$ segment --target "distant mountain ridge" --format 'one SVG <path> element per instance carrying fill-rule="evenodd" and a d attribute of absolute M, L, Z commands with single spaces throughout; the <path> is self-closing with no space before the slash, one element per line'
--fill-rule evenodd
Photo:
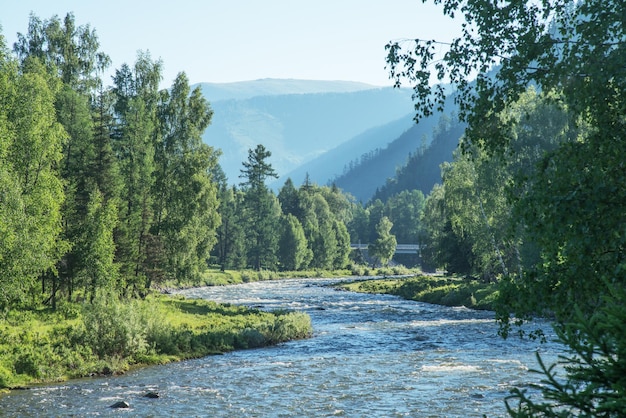
<path fill-rule="evenodd" d="M 200 83 L 193 86 L 194 87 L 199 86 L 204 96 L 211 102 L 226 100 L 236 99 L 240 100 L 260 96 L 299 94 L 332 93 L 345 93 L 366 90 L 381 88 L 381 87 L 359 82 L 347 81 L 306 80 L 294 79 L 280 79 L 267 78 L 247 81 L 224 83 Z"/>

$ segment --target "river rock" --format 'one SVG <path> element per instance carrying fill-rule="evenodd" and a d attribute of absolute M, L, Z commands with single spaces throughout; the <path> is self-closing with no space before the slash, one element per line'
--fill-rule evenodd
<path fill-rule="evenodd" d="M 119 401 L 115 403 L 111 405 L 110 404 L 110 408 L 117 409 L 123 409 L 130 408 L 130 404 L 128 402 L 124 401 Z"/>
<path fill-rule="evenodd" d="M 160 396 L 158 392 L 149 392 L 145 394 L 144 397 L 147 398 L 153 399 L 160 398 Z"/>

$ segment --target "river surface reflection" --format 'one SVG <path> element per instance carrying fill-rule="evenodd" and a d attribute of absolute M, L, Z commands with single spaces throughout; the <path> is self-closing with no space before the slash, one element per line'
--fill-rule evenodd
<path fill-rule="evenodd" d="M 314 337 L 269 348 L 241 351 L 163 366 L 144 368 L 119 377 L 87 379 L 16 392 L 0 398 L 0 416 L 14 417 L 103 416 L 118 415 L 156 417 L 168 416 L 255 417 L 309 417 L 332 416 L 359 417 L 456 417 L 506 416 L 504 399 L 513 387 L 524 387 L 539 378 L 527 370 L 536 366 L 535 353 L 538 349 L 549 363 L 562 351 L 561 346 L 511 338 L 505 341 L 498 336 L 492 313 L 406 301 L 392 296 L 358 294 L 321 286 L 333 282 L 326 279 L 295 279 L 230 286 L 192 289 L 181 292 L 187 296 L 269 309 L 293 309 L 307 312 L 312 317 Z M 113 410 L 107 407 L 120 399 L 131 404 L 130 410 Z M 147 399 L 142 396 L 149 391 L 160 392 L 160 399 Z"/>

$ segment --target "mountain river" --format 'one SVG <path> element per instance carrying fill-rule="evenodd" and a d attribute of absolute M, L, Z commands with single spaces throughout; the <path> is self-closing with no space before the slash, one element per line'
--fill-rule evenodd
<path fill-rule="evenodd" d="M 528 369 L 536 367 L 535 352 L 539 350 L 543 358 L 551 364 L 563 348 L 555 343 L 542 344 L 513 337 L 503 341 L 498 335 L 492 312 L 446 307 L 403 300 L 392 296 L 359 294 L 321 286 L 334 281 L 326 279 L 293 279 L 228 286 L 192 289 L 179 292 L 188 296 L 267 309 L 289 309 L 305 311 L 311 316 L 314 329 L 312 338 L 267 348 L 240 351 L 162 366 L 142 368 L 117 377 L 84 379 L 18 391 L 0 397 L 0 417 L 119 416 L 162 417 L 313 417 L 336 416 L 359 417 L 506 417 L 504 399 L 513 387 L 527 387 L 528 383 L 538 381 L 540 376 L 528 373 Z M 127 401 L 131 409 L 112 409 L 108 407 L 118 401 Z M 161 398 L 149 399 L 143 396 L 150 391 L 158 392 Z"/>

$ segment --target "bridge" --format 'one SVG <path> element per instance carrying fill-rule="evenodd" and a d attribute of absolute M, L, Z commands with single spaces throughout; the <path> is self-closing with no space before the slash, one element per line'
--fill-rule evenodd
<path fill-rule="evenodd" d="M 419 248 L 419 244 L 397 244 L 395 254 L 417 254 Z M 351 248 L 363 251 L 367 251 L 369 244 L 351 244 Z"/>

